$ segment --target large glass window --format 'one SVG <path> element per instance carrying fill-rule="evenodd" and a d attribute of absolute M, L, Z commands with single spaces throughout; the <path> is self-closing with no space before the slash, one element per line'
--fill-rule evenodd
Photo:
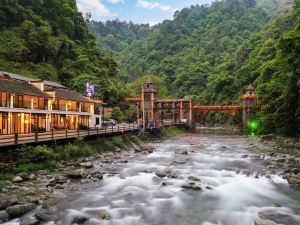
<path fill-rule="evenodd" d="M 46 115 L 44 114 L 31 114 L 31 132 L 42 132 L 46 131 Z"/>
<path fill-rule="evenodd" d="M 85 128 L 89 127 L 89 116 L 79 116 L 79 128 Z"/>
<path fill-rule="evenodd" d="M 13 98 L 13 107 L 16 108 L 23 108 L 23 96 L 19 95 L 15 95 Z"/>
<path fill-rule="evenodd" d="M 73 101 L 69 101 L 68 104 L 68 111 L 78 111 L 78 106 L 77 102 Z"/>
<path fill-rule="evenodd" d="M 51 128 L 54 129 L 65 129 L 66 127 L 66 115 L 64 115 L 52 114 L 51 117 Z"/>
<path fill-rule="evenodd" d="M 0 92 L 0 107 L 9 107 L 10 103 L 9 105 L 10 99 L 10 94 L 4 92 Z"/>
<path fill-rule="evenodd" d="M 83 103 L 83 112 L 91 112 L 91 105 L 93 104 L 89 103 Z"/>
<path fill-rule="evenodd" d="M 8 134 L 8 113 L 0 113 L 0 134 Z"/>
<path fill-rule="evenodd" d="M 23 99 L 23 107 L 27 109 L 31 109 L 31 101 L 32 97 L 30 96 L 24 96 Z"/>

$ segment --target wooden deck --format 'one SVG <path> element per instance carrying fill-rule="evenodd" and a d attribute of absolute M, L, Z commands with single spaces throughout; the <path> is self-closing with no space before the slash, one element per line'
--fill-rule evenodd
<path fill-rule="evenodd" d="M 15 146 L 27 144 L 34 144 L 59 140 L 66 140 L 70 139 L 83 138 L 91 136 L 102 136 L 118 134 L 122 134 L 124 133 L 138 131 L 138 126 L 135 124 L 121 124 L 121 125 L 105 127 L 100 129 L 96 128 L 85 130 L 53 130 L 49 132 L 37 133 L 24 134 L 20 134 L 0 135 L 0 148 L 3 147 Z"/>

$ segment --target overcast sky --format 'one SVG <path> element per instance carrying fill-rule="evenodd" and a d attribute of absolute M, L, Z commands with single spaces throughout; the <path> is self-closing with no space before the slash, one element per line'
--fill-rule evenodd
<path fill-rule="evenodd" d="M 152 0 L 115 0 L 77 0 L 77 4 L 80 11 L 85 15 L 86 12 L 91 12 L 93 20 L 99 20 L 103 21 L 111 19 L 119 18 L 121 20 L 132 21 L 136 23 L 149 23 L 153 25 L 163 21 L 165 19 L 171 19 L 175 11 L 194 4 L 205 4 L 210 3 L 215 0 Z"/>

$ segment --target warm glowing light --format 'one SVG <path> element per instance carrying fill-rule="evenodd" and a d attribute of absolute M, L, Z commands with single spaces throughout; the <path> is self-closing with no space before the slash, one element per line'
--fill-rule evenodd
<path fill-rule="evenodd" d="M 27 124 L 30 122 L 27 120 L 25 120 L 24 123 Z"/>

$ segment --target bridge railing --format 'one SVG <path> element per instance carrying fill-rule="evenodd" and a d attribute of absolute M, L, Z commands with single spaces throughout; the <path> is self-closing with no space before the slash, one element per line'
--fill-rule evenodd
<path fill-rule="evenodd" d="M 21 145 L 23 144 L 38 143 L 57 140 L 70 139 L 82 138 L 90 136 L 103 136 L 107 134 L 123 134 L 123 133 L 135 131 L 139 129 L 136 124 L 123 124 L 125 125 L 111 126 L 106 127 L 99 129 L 101 128 L 91 128 L 84 130 L 53 130 L 46 132 L 40 133 L 18 134 L 18 133 L 6 135 L 0 135 L 0 147 L 13 146 Z"/>

